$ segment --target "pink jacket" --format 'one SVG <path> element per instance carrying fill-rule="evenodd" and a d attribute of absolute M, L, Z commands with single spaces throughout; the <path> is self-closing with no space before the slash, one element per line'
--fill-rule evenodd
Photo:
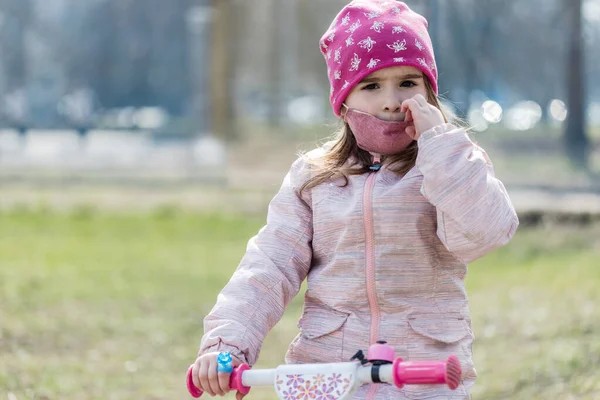
<path fill-rule="evenodd" d="M 493 167 L 485 151 L 473 143 L 462 128 L 444 124 L 422 134 L 418 141 L 419 153 L 415 166 L 405 176 L 399 176 L 384 166 L 378 171 L 350 177 L 347 187 L 341 187 L 343 180 L 322 184 L 300 195 L 299 189 L 308 177 L 311 168 L 300 158 L 295 162 L 269 207 L 266 226 L 248 243 L 247 251 L 236 271 L 219 296 L 216 304 L 204 321 L 205 332 L 199 353 L 226 350 L 251 365 L 256 362 L 264 338 L 281 317 L 286 306 L 298 292 L 304 279 L 309 279 L 303 312 L 299 322 L 300 334 L 292 341 L 286 356 L 286 363 L 347 362 L 358 349 L 365 349 L 378 340 L 386 340 L 404 360 L 446 359 L 451 353 L 458 356 L 463 366 L 463 384 L 453 394 L 465 399 L 476 376 L 473 366 L 471 348 L 473 336 L 464 279 L 468 263 L 507 243 L 518 228 L 518 218 L 502 183 L 494 177 Z M 448 398 L 450 391 L 439 387 L 423 385 L 397 389 L 389 385 L 371 385 L 362 388 L 353 398 L 409 398 Z"/>

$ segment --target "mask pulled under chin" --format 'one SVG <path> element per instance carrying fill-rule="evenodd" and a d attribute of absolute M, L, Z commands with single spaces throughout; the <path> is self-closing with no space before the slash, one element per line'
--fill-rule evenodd
<path fill-rule="evenodd" d="M 378 118 L 371 114 L 367 113 L 352 108 L 348 108 L 344 118 L 350 127 L 355 137 L 358 147 L 368 152 L 384 155 L 392 155 L 397 154 L 408 147 L 413 140 L 405 131 L 406 127 L 412 124 L 402 121 L 386 121 Z"/>

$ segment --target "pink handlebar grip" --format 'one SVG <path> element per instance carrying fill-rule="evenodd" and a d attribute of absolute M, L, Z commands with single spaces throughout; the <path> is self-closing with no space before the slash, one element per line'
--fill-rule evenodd
<path fill-rule="evenodd" d="M 238 367 L 234 368 L 231 374 L 230 381 L 230 388 L 239 392 L 245 395 L 250 391 L 250 387 L 247 387 L 242 384 L 242 376 L 243 372 L 250 369 L 250 368 L 247 364 L 243 364 Z M 197 398 L 202 396 L 203 392 L 193 384 L 192 374 L 192 370 L 193 366 L 190 366 L 187 373 L 187 378 L 186 382 L 188 391 L 192 397 Z"/>
<path fill-rule="evenodd" d="M 446 383 L 450 389 L 454 390 L 459 386 L 461 379 L 462 371 L 459 360 L 456 356 L 452 355 L 445 361 L 413 361 L 403 362 L 401 358 L 397 358 L 393 364 L 393 370 L 394 382 L 397 387 L 401 388 L 406 384 L 437 384 Z"/>

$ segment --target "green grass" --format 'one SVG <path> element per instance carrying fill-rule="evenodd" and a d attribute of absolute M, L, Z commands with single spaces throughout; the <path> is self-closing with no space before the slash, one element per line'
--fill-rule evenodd
<path fill-rule="evenodd" d="M 24 209 L 0 214 L 0 398 L 35 399 L 187 399 L 183 378 L 188 364 L 193 362 L 202 331 L 202 319 L 241 258 L 248 238 L 262 226 L 265 217 L 192 214 L 165 207 L 152 213 L 111 214 L 84 207 L 64 214 L 44 210 L 30 211 Z M 476 338 L 474 349 L 479 378 L 474 394 L 474 399 L 600 399 L 600 254 L 600 227 L 551 227 L 521 231 L 508 246 L 471 265 L 468 284 Z M 282 362 L 286 346 L 295 334 L 302 299 L 298 296 L 265 343 L 259 367 L 272 367 Z M 249 398 L 273 399 L 270 389 L 254 390 Z"/>
<path fill-rule="evenodd" d="M 474 348 L 475 360 L 480 378 L 473 394 L 475 399 L 560 399 L 575 398 L 593 399 L 600 398 L 600 310 L 597 306 L 600 296 L 600 227 L 548 227 L 520 231 L 509 245 L 472 264 L 467 281 L 476 338 Z"/>

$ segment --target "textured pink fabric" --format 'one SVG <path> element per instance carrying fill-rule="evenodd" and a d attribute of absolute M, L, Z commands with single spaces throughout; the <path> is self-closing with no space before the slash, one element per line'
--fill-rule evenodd
<path fill-rule="evenodd" d="M 377 339 L 386 340 L 398 356 L 406 360 L 444 360 L 453 353 L 460 359 L 463 369 L 463 382 L 455 392 L 437 385 L 410 386 L 400 389 L 391 386 L 373 385 L 361 388 L 353 399 L 365 399 L 371 389 L 375 399 L 466 399 L 476 376 L 472 361 L 471 346 L 473 339 L 465 283 L 468 263 L 507 243 L 517 229 L 518 220 L 504 186 L 494 175 L 493 168 L 485 152 L 470 140 L 463 129 L 446 123 L 422 134 L 418 139 L 419 153 L 416 165 L 403 177 L 391 171 L 385 165 L 377 172 L 351 176 L 345 188 L 342 179 L 324 183 L 301 195 L 298 190 L 311 174 L 311 168 L 302 157 L 295 162 L 269 207 L 266 226 L 248 243 L 247 251 L 236 271 L 219 296 L 216 304 L 204 321 L 205 332 L 199 353 L 226 349 L 252 365 L 256 363 L 264 338 L 281 317 L 287 305 L 299 291 L 303 280 L 308 280 L 299 334 L 290 345 L 286 358 L 287 363 L 346 362 L 359 349 L 366 351 L 372 343 L 371 335 L 373 319 L 368 288 L 372 282 L 379 318 L 376 322 Z M 374 263 L 371 278 L 366 273 L 366 228 L 363 222 L 365 183 L 373 180 L 370 205 Z"/>
<path fill-rule="evenodd" d="M 408 147 L 413 140 L 405 131 L 409 124 L 408 122 L 400 121 L 388 121 L 382 120 L 370 114 L 351 108 L 349 108 L 344 118 L 349 125 L 356 140 L 358 147 L 369 152 L 384 155 L 392 155 L 397 154 Z"/>
<path fill-rule="evenodd" d="M 340 117 L 340 109 L 348 94 L 363 78 L 380 69 L 392 66 L 412 66 L 422 71 L 429 79 L 436 94 L 438 89 L 437 80 L 437 71 L 432 43 L 427 30 L 428 25 L 426 19 L 413 11 L 403 2 L 384 0 L 354 0 L 342 9 L 320 41 L 320 47 L 327 63 L 329 80 L 331 85 L 330 102 L 336 115 Z"/>

